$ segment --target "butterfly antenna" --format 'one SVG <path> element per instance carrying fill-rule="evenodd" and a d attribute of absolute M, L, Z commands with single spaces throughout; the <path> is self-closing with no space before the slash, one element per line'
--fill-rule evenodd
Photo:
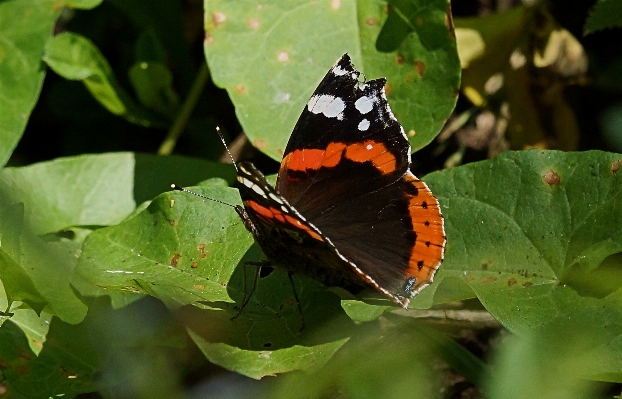
<path fill-rule="evenodd" d="M 201 198 L 219 203 L 225 205 L 229 206 L 235 209 L 236 207 L 233 205 L 217 199 L 211 198 L 195 192 L 186 189 L 175 184 L 171 184 L 171 188 L 175 190 L 183 192 L 197 196 Z"/>
<path fill-rule="evenodd" d="M 237 173 L 238 169 L 235 160 L 227 145 L 223 135 L 219 127 L 217 125 L 216 127 L 216 131 L 228 154 L 231 160 L 234 167 L 235 167 Z"/>

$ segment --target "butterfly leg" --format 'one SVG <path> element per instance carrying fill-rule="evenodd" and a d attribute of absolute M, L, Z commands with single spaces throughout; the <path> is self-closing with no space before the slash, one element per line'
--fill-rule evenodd
<path fill-rule="evenodd" d="M 243 310 L 247 305 L 250 300 L 256 289 L 258 278 L 260 274 L 262 267 L 268 267 L 272 264 L 268 261 L 245 261 L 243 264 L 243 277 L 242 275 L 243 296 L 242 301 L 235 316 L 232 317 L 231 320 L 237 319 L 241 314 Z M 247 289 L 247 265 L 255 266 L 255 271 L 252 284 L 250 290 Z"/>
<path fill-rule="evenodd" d="M 301 333 L 305 327 L 305 321 L 301 306 L 301 305 L 297 291 L 293 280 L 293 276 L 292 273 L 287 273 L 293 292 L 295 300 L 301 319 L 301 326 L 297 332 Z"/>

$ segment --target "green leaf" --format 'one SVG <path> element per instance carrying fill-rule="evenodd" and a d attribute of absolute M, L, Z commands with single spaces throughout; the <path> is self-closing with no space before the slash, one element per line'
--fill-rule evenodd
<path fill-rule="evenodd" d="M 299 313 L 286 272 L 276 270 L 267 277 L 259 279 L 257 290 L 244 310 L 234 322 L 230 319 L 237 314 L 235 303 L 241 303 L 244 292 L 241 258 L 257 261 L 263 258 L 255 246 L 247 253 L 253 238 L 244 227 L 237 213 L 228 206 L 184 193 L 173 192 L 160 195 L 144 210 L 116 226 L 95 231 L 86 240 L 77 270 L 84 279 L 108 290 L 120 290 L 147 294 L 158 298 L 172 308 L 192 304 L 195 308 L 183 308 L 178 311 L 206 356 L 224 367 L 235 367 L 235 371 L 254 377 L 310 367 L 327 359 L 345 337 L 343 333 L 316 341 L 312 345 L 305 341 L 328 319 L 342 320 L 348 327 L 351 323 L 339 306 L 339 298 L 327 291 L 312 279 L 296 277 L 294 281 L 301 304 L 303 316 Z M 238 191 L 228 188 L 209 186 L 191 189 L 199 194 L 234 205 L 240 203 Z M 257 357 L 257 351 L 274 351 L 274 355 Z M 238 363 L 227 359 L 226 352 L 238 359 L 247 359 Z M 303 321 L 307 324 L 302 336 L 298 333 Z M 302 354 L 304 358 L 298 361 L 292 359 Z M 250 285 L 253 276 L 248 275 L 247 280 Z M 214 346 L 205 343 L 223 343 Z"/>
<path fill-rule="evenodd" d="M 75 226 L 94 226 L 115 224 L 124 219 L 135 207 L 133 196 L 134 158 L 131 153 L 112 153 L 99 155 L 86 155 L 43 162 L 29 166 L 16 168 L 6 168 L 0 175 L 0 184 L 13 202 L 24 202 L 26 222 L 38 234 L 54 233 Z"/>
<path fill-rule="evenodd" d="M 432 286 L 425 291 L 433 293 L 448 276 L 461 280 L 469 286 L 495 318 L 511 331 L 519 333 L 545 324 L 562 312 L 572 310 L 576 305 L 568 300 L 563 289 L 566 275 L 577 268 L 585 273 L 593 271 L 610 255 L 622 251 L 622 208 L 617 200 L 622 187 L 622 176 L 617 174 L 622 155 L 599 152 L 573 153 L 534 150 L 519 152 L 507 152 L 492 160 L 447 170 L 429 175 L 425 179 L 441 203 L 446 220 L 447 247 L 446 258 Z M 585 291 L 587 295 L 601 295 L 599 291 Z"/>
<path fill-rule="evenodd" d="M 39 316 L 35 311 L 28 309 L 15 309 L 13 315 L 10 320 L 23 331 L 28 341 L 30 349 L 37 355 L 41 352 L 43 345 L 47 339 L 47 335 L 52 317 L 51 313 L 41 312 Z"/>
<path fill-rule="evenodd" d="M 179 99 L 172 86 L 173 81 L 173 77 L 169 69 L 162 63 L 142 61 L 132 66 L 129 71 L 129 77 L 133 87 L 141 104 L 161 114 L 172 118 L 179 107 Z"/>
<path fill-rule="evenodd" d="M 78 298 L 70 285 L 77 258 L 75 248 L 69 247 L 62 243 L 46 242 L 33 233 L 26 224 L 21 222 L 23 211 L 21 204 L 12 204 L 2 197 L 2 209 L 12 213 L 10 217 L 5 213 L 0 224 L 0 234 L 2 238 L 2 246 L 0 250 L 0 269 L 2 273 L 1 279 L 7 295 L 8 305 L 11 306 L 13 301 L 22 301 L 39 313 L 45 305 L 48 312 L 57 316 L 68 323 L 79 323 L 86 314 L 87 308 Z"/>
<path fill-rule="evenodd" d="M 98 6 L 102 3 L 103 0 L 67 0 L 63 3 L 68 7 L 79 9 L 92 9 Z"/>
<path fill-rule="evenodd" d="M 0 3 L 0 62 L 0 127 L 0 166 L 4 166 L 8 160 L 21 137 L 27 123 L 28 118 L 38 99 L 45 74 L 45 69 L 41 67 L 41 59 L 44 49 L 44 44 L 52 34 L 54 23 L 59 14 L 59 10 L 50 2 L 38 0 L 26 0 L 22 1 L 5 1 Z"/>
<path fill-rule="evenodd" d="M 260 379 L 265 376 L 296 370 L 304 370 L 321 368 L 348 340 L 347 338 L 333 342 L 316 345 L 311 347 L 295 345 L 289 348 L 275 351 L 269 350 L 245 350 L 222 343 L 207 342 L 199 335 L 190 330 L 189 333 L 197 345 L 202 351 L 210 362 L 217 364 L 224 368 L 244 375 L 251 378 Z"/>
<path fill-rule="evenodd" d="M 2 245 L 0 249 L 0 279 L 3 286 L 4 298 L 6 298 L 6 303 L 0 310 L 6 311 L 10 310 L 14 302 L 20 301 L 25 303 L 39 314 L 48 303 L 37 290 L 27 273 L 22 267 L 19 262 L 22 254 L 21 241 L 21 233 L 24 227 L 23 224 L 24 210 L 22 204 L 13 204 L 15 205 L 5 206 L 0 209 L 0 231 L 2 234 Z"/>
<path fill-rule="evenodd" d="M 129 122 L 144 126 L 166 126 L 166 122 L 152 115 L 135 103 L 118 82 L 108 62 L 91 41 L 75 33 L 66 32 L 56 36 L 46 44 L 44 60 L 54 71 L 66 79 L 82 81 L 94 98 L 111 113 L 124 117 Z"/>
<path fill-rule="evenodd" d="M 92 391 L 96 360 L 96 356 L 88 342 L 88 331 L 78 326 L 71 326 L 57 321 L 53 324 L 42 351 L 37 355 L 30 349 L 26 337 L 16 325 L 10 322 L 5 323 L 0 329 L 0 362 L 3 366 L 2 371 L 8 391 L 19 397 L 46 399 L 54 395 L 61 394 L 68 395 Z M 68 350 L 66 343 L 70 344 L 72 348 Z"/>
<path fill-rule="evenodd" d="M 200 304 L 204 302 L 229 301 L 226 286 L 233 269 L 251 244 L 252 238 L 245 229 L 238 216 L 230 207 L 184 193 L 173 192 L 160 195 L 145 210 L 116 226 L 95 231 L 86 239 L 77 269 L 82 277 L 94 284 L 111 289 L 145 293 L 158 297 L 169 305 Z M 216 187 L 194 188 L 197 193 L 232 204 L 241 202 L 236 190 Z"/>
<path fill-rule="evenodd" d="M 584 27 L 584 34 L 586 35 L 593 32 L 610 28 L 618 27 L 622 27 L 622 3 L 618 0 L 599 0 L 590 11 Z"/>
<path fill-rule="evenodd" d="M 418 150 L 434 138 L 455 104 L 455 94 L 459 87 L 460 68 L 454 40 L 445 22 L 448 3 L 444 0 L 434 2 L 423 13 L 425 23 L 401 45 L 397 54 L 381 54 L 372 49 L 386 16 L 384 12 L 385 3 L 366 0 L 355 2 L 312 2 L 297 0 L 263 2 L 260 7 L 244 1 L 205 1 L 206 15 L 206 32 L 205 51 L 214 82 L 227 90 L 235 106 L 238 118 L 253 145 L 275 159 L 280 159 L 290 134 L 305 104 L 319 82 L 334 63 L 344 53 L 348 51 L 358 69 L 364 71 L 367 79 L 388 76 L 387 93 L 392 109 L 404 126 L 413 147 Z"/>

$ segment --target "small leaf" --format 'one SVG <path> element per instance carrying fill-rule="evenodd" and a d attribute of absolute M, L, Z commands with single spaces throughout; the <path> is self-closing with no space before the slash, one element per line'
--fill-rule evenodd
<path fill-rule="evenodd" d="M 321 368 L 348 340 L 347 338 L 333 342 L 311 346 L 301 346 L 295 345 L 289 348 L 276 351 L 269 350 L 257 351 L 250 351 L 230 346 L 223 343 L 212 343 L 204 341 L 200 336 L 190 330 L 189 333 L 197 345 L 203 352 L 209 361 L 224 368 L 255 379 L 260 379 L 265 376 L 296 370 L 305 370 Z"/>
<path fill-rule="evenodd" d="M 142 105 L 155 111 L 162 115 L 172 118 L 179 107 L 179 99 L 172 86 L 173 78 L 169 69 L 163 63 L 141 61 L 130 68 L 129 73 L 130 80 L 138 98 Z"/>
<path fill-rule="evenodd" d="M 118 82 L 108 62 L 91 41 L 75 33 L 66 32 L 58 35 L 48 41 L 43 59 L 55 72 L 67 79 L 82 81 L 86 87 L 97 101 L 109 111 L 116 115 L 122 116 L 130 122 L 144 126 L 166 126 L 165 122 L 154 117 L 135 103 Z"/>

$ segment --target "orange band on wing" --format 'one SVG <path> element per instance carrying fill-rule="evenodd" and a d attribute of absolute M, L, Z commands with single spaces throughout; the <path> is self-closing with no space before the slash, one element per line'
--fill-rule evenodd
<path fill-rule="evenodd" d="M 320 235 L 307 224 L 289 214 L 285 213 L 278 209 L 271 207 L 264 207 L 255 201 L 249 200 L 245 201 L 245 205 L 250 207 L 260 217 L 270 223 L 277 221 L 285 225 L 291 225 L 298 230 L 302 230 L 314 239 L 320 241 L 324 241 L 323 237 Z"/>
<path fill-rule="evenodd" d="M 352 161 L 361 163 L 370 162 L 383 174 L 391 173 L 395 171 L 397 162 L 395 157 L 386 147 L 383 143 L 378 142 L 371 140 L 360 143 L 356 143 L 348 145 L 340 142 L 330 143 L 326 149 L 305 149 L 295 150 L 286 155 L 283 160 L 281 169 L 304 172 L 308 170 L 318 170 L 322 167 L 330 168 L 337 166 L 345 154 L 345 158 Z"/>
<path fill-rule="evenodd" d="M 416 281 L 414 291 L 431 282 L 434 274 L 439 267 L 444 255 L 444 248 L 446 239 L 443 224 L 443 220 L 438 202 L 429 189 L 425 184 L 408 173 L 404 179 L 416 188 L 416 194 L 409 196 L 409 211 L 412 223 L 417 236 L 415 243 L 412 249 L 407 270 L 405 271 L 408 277 L 415 277 Z"/>
<path fill-rule="evenodd" d="M 396 168 L 396 160 L 394 155 L 390 152 L 388 150 L 384 144 L 376 141 L 369 140 L 362 143 L 357 143 L 349 145 L 346 150 L 346 158 L 356 162 L 367 162 L 371 161 L 375 167 L 385 174 L 394 172 Z"/>

